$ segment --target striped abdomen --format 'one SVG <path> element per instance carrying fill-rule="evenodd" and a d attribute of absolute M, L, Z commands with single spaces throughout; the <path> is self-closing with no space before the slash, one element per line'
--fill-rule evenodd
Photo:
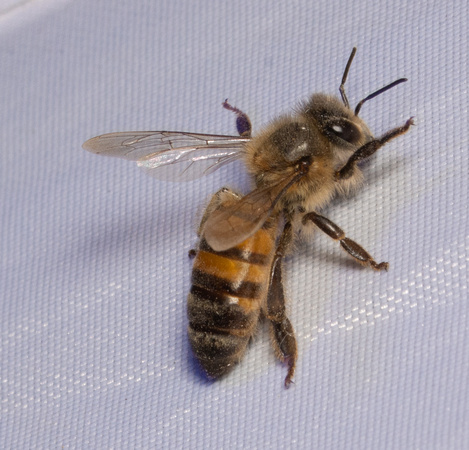
<path fill-rule="evenodd" d="M 209 377 L 216 378 L 228 372 L 242 357 L 250 338 L 255 331 L 268 286 L 275 242 L 271 231 L 262 229 L 242 243 L 226 251 L 214 252 L 202 237 L 194 263 L 192 275 L 192 286 L 188 298 L 189 338 L 195 355 Z"/>

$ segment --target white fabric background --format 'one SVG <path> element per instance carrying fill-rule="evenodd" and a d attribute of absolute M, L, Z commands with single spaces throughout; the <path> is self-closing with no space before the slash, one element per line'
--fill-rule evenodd
<path fill-rule="evenodd" d="M 400 448 L 469 448 L 469 310 L 467 286 L 469 236 L 468 215 L 468 2 L 366 0 L 362 1 L 216 2 L 187 0 L 149 1 L 46 0 L 30 2 L 3 1 L 0 7 L 1 93 L 0 246 L 0 447 L 5 448 Z M 416 124 L 407 135 L 386 146 L 367 166 L 365 188 L 348 200 L 334 202 L 325 213 L 378 259 L 391 262 L 387 274 L 357 267 L 329 238 L 317 233 L 313 243 L 286 261 L 290 316 L 298 337 L 299 358 L 294 387 L 283 389 L 286 368 L 276 361 L 265 328 L 261 329 L 242 363 L 227 378 L 215 383 L 206 382 L 192 359 L 186 336 L 185 298 L 189 288 L 191 263 L 186 254 L 195 241 L 196 215 L 210 194 L 224 184 L 246 191 L 249 182 L 240 164 L 234 164 L 202 180 L 184 184 L 164 183 L 145 176 L 130 163 L 91 155 L 80 147 L 91 136 L 111 131 L 165 129 L 234 134 L 234 116 L 220 107 L 225 98 L 250 114 L 255 130 L 317 90 L 337 94 L 344 66 L 354 44 L 359 48 L 346 87 L 352 104 L 395 78 L 406 76 L 410 81 L 366 104 L 360 113 L 377 136 L 415 115 Z"/>

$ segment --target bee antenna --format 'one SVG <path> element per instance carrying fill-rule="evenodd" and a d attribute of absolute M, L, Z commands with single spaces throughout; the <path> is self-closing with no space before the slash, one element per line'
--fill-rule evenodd
<path fill-rule="evenodd" d="M 401 78 L 389 84 L 369 95 L 358 103 L 356 107 L 354 112 L 355 116 L 358 116 L 358 114 L 363 104 L 367 101 L 373 98 L 390 89 L 399 84 L 407 81 L 407 78 Z"/>
<path fill-rule="evenodd" d="M 348 100 L 346 95 L 344 86 L 348 75 L 351 64 L 356 53 L 357 48 L 355 47 L 354 47 L 349 58 L 343 75 L 341 84 L 339 88 L 340 93 L 344 104 L 347 108 L 350 108 Z"/>

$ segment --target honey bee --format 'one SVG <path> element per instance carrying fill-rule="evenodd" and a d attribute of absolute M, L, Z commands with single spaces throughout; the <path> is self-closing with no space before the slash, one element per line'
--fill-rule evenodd
<path fill-rule="evenodd" d="M 157 178 L 175 181 L 188 181 L 206 175 L 236 159 L 242 158 L 253 181 L 254 189 L 245 196 L 224 187 L 214 194 L 203 215 L 198 231 L 199 240 L 193 265 L 192 284 L 188 298 L 189 339 L 194 353 L 208 377 L 215 379 L 229 372 L 242 357 L 249 341 L 256 331 L 260 318 L 265 317 L 270 323 L 273 346 L 279 359 L 287 365 L 288 371 L 284 383 L 287 388 L 292 382 L 297 361 L 297 346 L 293 328 L 286 314 L 281 260 L 289 252 L 301 226 L 317 228 L 339 242 L 342 248 L 358 262 L 375 270 L 387 270 L 388 262 L 378 262 L 361 246 L 347 237 L 342 229 L 318 212 L 336 195 L 344 195 L 361 183 L 363 176 L 358 163 L 372 155 L 387 142 L 408 131 L 413 122 L 412 117 L 402 126 L 393 129 L 376 139 L 358 113 L 364 103 L 407 79 L 401 78 L 369 95 L 359 102 L 354 111 L 350 107 L 344 87 L 355 52 L 355 47 L 348 60 L 339 90 L 342 99 L 320 93 L 314 94 L 291 114 L 278 118 L 257 136 L 251 136 L 251 124 L 248 116 L 225 100 L 223 107 L 235 113 L 238 136 L 159 131 L 121 132 L 107 134 L 93 138 L 83 144 L 84 148 L 93 153 L 136 161 L 138 166 Z"/>

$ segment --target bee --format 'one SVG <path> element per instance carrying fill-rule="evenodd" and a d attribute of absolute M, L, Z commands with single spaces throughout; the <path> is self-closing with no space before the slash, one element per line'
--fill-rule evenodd
<path fill-rule="evenodd" d="M 156 178 L 175 181 L 185 181 L 204 176 L 237 159 L 243 159 L 253 182 L 253 190 L 245 196 L 225 187 L 214 194 L 203 215 L 198 231 L 198 243 L 193 264 L 192 284 L 188 297 L 188 333 L 193 352 L 209 378 L 216 379 L 229 372 L 241 360 L 262 316 L 269 320 L 273 345 L 278 358 L 287 365 L 288 371 L 284 383 L 287 388 L 292 383 L 297 359 L 297 345 L 292 325 L 286 314 L 281 260 L 291 251 L 293 243 L 302 227 L 317 228 L 338 242 L 343 249 L 359 263 L 377 271 L 388 270 L 388 262 L 377 262 L 363 247 L 346 236 L 342 229 L 318 212 L 328 204 L 334 196 L 346 194 L 361 183 L 363 176 L 358 163 L 371 156 L 386 143 L 408 131 L 413 122 L 412 118 L 378 138 L 374 137 L 366 124 L 358 115 L 364 103 L 406 80 L 401 78 L 367 96 L 352 111 L 344 87 L 357 48 L 354 48 L 348 60 L 339 90 L 341 98 L 320 93 L 314 94 L 291 114 L 276 119 L 257 136 L 251 136 L 251 123 L 248 116 L 225 100 L 222 106 L 236 115 L 237 136 L 162 131 L 118 132 L 94 137 L 83 144 L 84 148 L 93 153 L 136 161 L 138 166 Z"/>

